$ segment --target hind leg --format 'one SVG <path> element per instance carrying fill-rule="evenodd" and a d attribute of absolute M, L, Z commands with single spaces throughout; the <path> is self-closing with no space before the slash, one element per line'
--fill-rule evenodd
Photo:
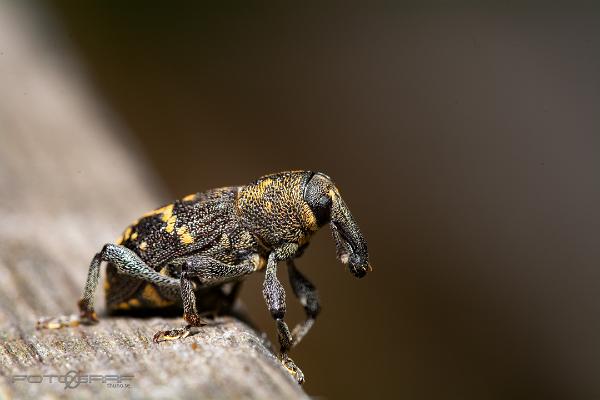
<path fill-rule="evenodd" d="M 112 244 L 106 244 L 99 253 L 97 253 L 91 261 L 85 287 L 82 298 L 78 302 L 80 312 L 79 316 L 72 316 L 52 318 L 39 320 L 36 325 L 37 328 L 55 329 L 67 326 L 76 326 L 80 324 L 93 324 L 99 321 L 94 309 L 94 297 L 98 284 L 101 261 L 109 262 L 117 268 L 118 272 L 156 285 L 162 287 L 171 288 L 175 288 L 179 287 L 179 280 L 159 274 L 142 261 L 133 251 L 123 246 Z"/>

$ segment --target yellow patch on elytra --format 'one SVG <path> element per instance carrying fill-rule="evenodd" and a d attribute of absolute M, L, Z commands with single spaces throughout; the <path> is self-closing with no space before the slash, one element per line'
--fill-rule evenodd
<path fill-rule="evenodd" d="M 173 216 L 173 211 L 174 205 L 172 204 L 170 204 L 162 208 L 162 220 L 166 222 Z"/>
<path fill-rule="evenodd" d="M 146 217 L 156 215 L 163 214 L 163 220 L 167 219 L 171 216 L 174 205 L 173 204 L 169 204 L 167 205 L 162 207 L 143 214 L 142 217 Z M 164 215 L 166 214 L 168 215 L 165 219 Z"/>
<path fill-rule="evenodd" d="M 138 232 L 134 232 L 131 236 L 131 240 L 136 240 L 138 237 Z"/>
<path fill-rule="evenodd" d="M 135 307 L 139 307 L 141 304 L 139 300 L 135 298 L 131 299 L 128 302 L 129 305 Z"/>
<path fill-rule="evenodd" d="M 128 227 L 125 231 L 123 237 L 125 241 L 129 239 L 131 235 L 132 230 L 131 227 Z"/>
<path fill-rule="evenodd" d="M 194 238 L 192 237 L 188 231 L 188 230 L 187 226 L 183 226 L 178 228 L 177 229 L 177 233 L 182 244 L 190 244 L 194 242 Z"/>
<path fill-rule="evenodd" d="M 108 291 L 110 288 L 110 284 L 108 280 L 105 280 L 104 283 L 103 287 L 105 291 Z"/>
<path fill-rule="evenodd" d="M 173 232 L 176 222 L 177 219 L 175 215 L 171 215 L 168 219 L 165 220 L 163 214 L 163 221 L 167 222 L 166 229 L 165 227 L 166 232 L 170 233 Z"/>
<path fill-rule="evenodd" d="M 115 242 L 118 246 L 119 245 L 123 243 L 123 237 L 122 235 L 116 239 Z"/>
<path fill-rule="evenodd" d="M 130 308 L 130 305 L 126 302 L 121 302 L 115 306 L 115 309 L 122 310 L 126 310 Z"/>
<path fill-rule="evenodd" d="M 176 217 L 173 213 L 174 204 L 169 204 L 165 206 L 149 212 L 143 214 L 142 218 L 157 215 L 161 215 L 161 220 L 167 223 L 166 227 L 166 231 L 169 233 L 173 232 L 176 221 Z M 134 223 L 136 225 L 139 220 Z"/>
<path fill-rule="evenodd" d="M 197 194 L 193 193 L 195 194 L 190 194 L 182 198 L 184 199 L 181 200 L 186 201 L 192 201 L 196 199 L 197 195 Z"/>
<path fill-rule="evenodd" d="M 194 238 L 188 233 L 186 233 L 182 235 L 180 239 L 182 243 L 187 244 L 191 244 L 194 242 Z"/>
<path fill-rule="evenodd" d="M 154 286 L 150 284 L 146 284 L 142 293 L 142 297 L 146 300 L 150 302 L 155 306 L 161 307 L 170 305 L 174 304 L 174 301 L 166 300 L 162 298 Z"/>

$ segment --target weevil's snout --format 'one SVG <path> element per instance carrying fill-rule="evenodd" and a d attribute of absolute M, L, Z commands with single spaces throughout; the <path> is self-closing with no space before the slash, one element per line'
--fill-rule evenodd
<path fill-rule="evenodd" d="M 332 208 L 331 226 L 336 245 L 338 258 L 342 263 L 347 263 L 349 271 L 357 278 L 361 278 L 365 276 L 367 272 L 371 270 L 366 242 L 358 226 L 345 203 L 338 195 L 334 200 Z"/>
<path fill-rule="evenodd" d="M 347 264 L 350 272 L 357 278 L 363 278 L 371 269 L 366 242 L 358 226 L 345 203 L 330 178 L 323 174 L 317 173 L 311 178 L 306 187 L 305 194 L 305 199 L 311 208 L 317 219 L 319 227 L 325 224 L 330 223 L 336 245 L 337 257 L 342 263 Z"/>
<path fill-rule="evenodd" d="M 372 271 L 372 267 L 370 266 L 369 262 L 359 257 L 352 253 L 349 258 L 348 266 L 349 270 L 355 277 L 360 278 L 364 277 L 368 273 L 366 272 Z"/>

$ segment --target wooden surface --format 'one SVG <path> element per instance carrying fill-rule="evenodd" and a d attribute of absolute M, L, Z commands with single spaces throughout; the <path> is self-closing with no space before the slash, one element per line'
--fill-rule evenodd
<path fill-rule="evenodd" d="M 39 29 L 41 19 L 19 5 L 3 2 L 0 10 L 0 167 L 0 398 L 287 398 L 307 398 L 303 391 L 280 365 L 262 337 L 246 325 L 231 317 L 220 318 L 196 335 L 177 342 L 154 344 L 151 339 L 156 330 L 183 325 L 183 319 L 104 317 L 102 291 L 98 291 L 97 303 L 101 321 L 98 325 L 56 330 L 35 331 L 35 321 L 40 317 L 76 312 L 76 302 L 82 291 L 90 258 L 106 242 L 112 241 L 131 220 L 165 200 L 164 194 L 134 147 L 119 136 L 125 131 L 90 93 L 89 86 L 70 56 L 70 50 L 59 43 L 51 31 Z M 100 382 L 76 384 L 72 379 L 75 374 L 93 374 L 130 375 L 129 388 L 112 388 Z M 27 375 L 32 382 L 39 380 L 39 375 L 66 375 L 67 385 L 44 378 L 42 383 L 14 382 L 15 375 Z"/>

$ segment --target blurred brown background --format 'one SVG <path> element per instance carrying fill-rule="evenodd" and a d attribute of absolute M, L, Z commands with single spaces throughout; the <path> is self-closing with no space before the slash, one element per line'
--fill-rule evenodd
<path fill-rule="evenodd" d="M 115 116 L 128 127 L 174 197 L 209 188 L 244 183 L 266 173 L 290 169 L 317 169 L 333 177 L 367 237 L 375 272 L 358 282 L 337 263 L 329 232 L 320 232 L 299 265 L 319 288 L 324 311 L 309 335 L 292 355 L 307 375 L 307 393 L 323 398 L 498 399 L 591 399 L 600 396 L 599 300 L 600 160 L 600 13 L 597 5 L 471 4 L 464 2 L 424 6 L 409 2 L 286 5 L 171 3 L 161 5 L 112 1 L 72 2 L 52 1 L 45 11 L 64 31 L 77 50 L 99 96 L 107 102 Z M 244 287 L 243 298 L 259 326 L 273 337 L 274 327 L 261 296 L 261 276 L 255 276 Z M 302 318 L 302 311 L 289 293 L 290 322 Z M 85 165 L 82 170 L 103 166 Z"/>

